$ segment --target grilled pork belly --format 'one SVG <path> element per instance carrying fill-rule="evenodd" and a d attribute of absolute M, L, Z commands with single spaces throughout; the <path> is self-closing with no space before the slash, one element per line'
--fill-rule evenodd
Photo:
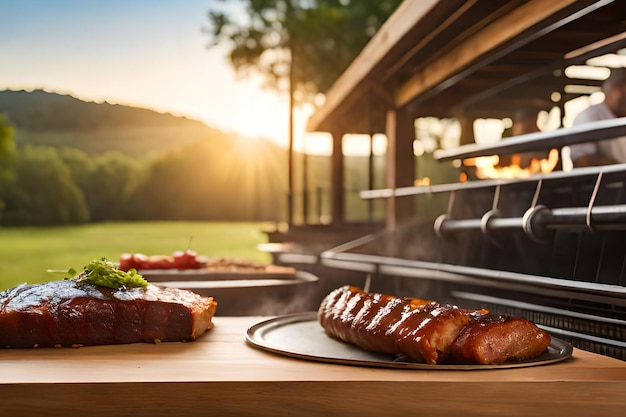
<path fill-rule="evenodd" d="M 193 341 L 213 326 L 212 321 L 217 304 L 212 298 L 202 297 L 190 291 L 153 286 L 121 289 L 111 289 L 86 283 L 79 283 L 74 278 L 41 284 L 29 285 L 24 284 L 0 293 L 0 347 L 51 347 L 117 344 L 139 342 Z"/>
<path fill-rule="evenodd" d="M 450 362 L 476 364 L 497 364 L 513 359 L 527 359 L 540 355 L 550 343 L 550 336 L 531 322 L 520 318 L 507 318 L 488 314 L 485 310 L 478 311 L 462 309 L 455 306 L 439 304 L 433 301 L 410 298 L 402 298 L 384 294 L 368 293 L 357 287 L 346 286 L 336 289 L 323 299 L 318 312 L 318 319 L 328 335 L 367 350 L 398 355 L 404 355 L 417 362 L 435 364 Z"/>
<path fill-rule="evenodd" d="M 539 328 L 533 323 L 521 318 L 514 318 L 491 315 L 481 315 L 472 320 L 463 330 L 452 346 L 451 353 L 453 360 L 460 363 L 495 364 L 505 362 L 509 360 L 522 360 L 534 358 L 542 354 L 550 344 L 550 337 L 548 333 Z"/>

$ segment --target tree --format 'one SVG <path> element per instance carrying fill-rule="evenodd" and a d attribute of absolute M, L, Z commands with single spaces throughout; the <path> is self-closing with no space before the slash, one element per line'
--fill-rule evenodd
<path fill-rule="evenodd" d="M 102 221 L 119 219 L 126 210 L 128 201 L 137 188 L 146 180 L 147 163 L 115 151 L 89 155 L 85 152 L 76 148 L 66 147 L 58 149 L 60 157 L 69 168 L 74 181 L 83 192 L 89 211 L 91 221 Z"/>
<path fill-rule="evenodd" d="M 289 186 L 288 223 L 293 221 L 293 167 L 294 111 L 295 103 L 311 102 L 316 93 L 326 93 L 331 86 L 401 2 L 397 0 L 362 1 L 358 0 L 240 0 L 246 5 L 244 14 L 231 7 L 225 11 L 217 7 L 209 11 L 209 33 L 214 43 L 226 43 L 231 47 L 230 60 L 237 71 L 244 72 L 253 69 L 265 76 L 268 85 L 279 91 L 289 91 L 290 104 L 289 125 L 288 178 Z"/>
<path fill-rule="evenodd" d="M 0 113 L 0 182 L 9 178 L 10 176 L 9 162 L 15 148 L 13 136 L 13 129 L 10 125 L 6 116 Z M 5 204 L 0 195 L 0 212 Z"/>
<path fill-rule="evenodd" d="M 9 123 L 8 118 L 4 115 L 0 113 L 0 175 L 7 174 L 7 166 L 8 160 L 14 151 L 15 147 L 13 136 L 13 129 Z"/>
<path fill-rule="evenodd" d="M 288 91 L 291 72 L 294 93 L 299 102 L 309 101 L 314 94 L 326 92 L 401 2 L 401 0 L 360 1 L 354 0 L 239 0 L 245 6 L 245 15 L 240 14 L 241 10 L 231 7 L 224 9 L 217 5 L 209 13 L 209 24 L 208 32 L 214 44 L 221 43 L 230 46 L 230 60 L 235 69 L 243 72 L 254 70 L 264 75 L 268 85 L 280 91 Z M 224 4 L 225 0 L 218 2 Z"/>
<path fill-rule="evenodd" d="M 63 162 L 54 148 L 46 147 L 37 147 L 28 145 L 19 149 L 12 160 L 10 168 L 13 176 L 4 179 L 0 178 L 0 199 L 5 202 L 0 222 L 6 225 L 49 225 L 83 223 L 89 221 L 89 214 L 83 193 L 73 180 L 69 169 Z"/>

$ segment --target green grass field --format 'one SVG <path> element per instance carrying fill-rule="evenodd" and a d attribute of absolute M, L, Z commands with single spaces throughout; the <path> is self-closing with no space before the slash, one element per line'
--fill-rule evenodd
<path fill-rule="evenodd" d="M 0 290 L 10 288 L 24 282 L 36 283 L 62 279 L 64 275 L 52 274 L 46 271 L 51 269 L 67 271 L 70 267 L 80 271 L 90 260 L 105 257 L 112 261 L 117 261 L 122 253 L 129 252 L 166 255 L 189 247 L 200 254 L 212 257 L 234 257 L 255 260 L 268 263 L 272 261 L 269 255 L 257 250 L 257 244 L 267 242 L 263 229 L 272 225 L 264 223 L 171 222 L 125 222 L 123 223 L 106 223 L 67 227 L 31 228 L 0 228 Z"/>

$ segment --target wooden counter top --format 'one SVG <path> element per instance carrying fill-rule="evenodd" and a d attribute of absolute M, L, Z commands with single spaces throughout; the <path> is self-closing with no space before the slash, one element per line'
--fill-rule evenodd
<path fill-rule="evenodd" d="M 364 416 L 408 415 L 457 416 L 623 416 L 626 409 L 626 362 L 575 349 L 572 359 L 557 364 L 524 368 L 470 371 L 442 371 L 369 368 L 319 363 L 280 356 L 250 347 L 245 340 L 245 330 L 265 317 L 215 317 L 215 328 L 193 343 L 140 344 L 54 349 L 0 349 L 0 416 L 35 416 L 54 415 L 92 417 L 117 415 L 150 416 L 264 415 L 271 416 L 357 415 Z"/>

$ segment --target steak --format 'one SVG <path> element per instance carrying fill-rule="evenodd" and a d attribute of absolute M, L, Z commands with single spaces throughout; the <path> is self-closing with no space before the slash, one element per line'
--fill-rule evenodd
<path fill-rule="evenodd" d="M 163 288 L 150 284 L 144 287 L 114 289 L 78 282 L 74 278 L 40 284 L 29 285 L 23 284 L 0 293 L 0 347 L 10 348 L 83 346 L 148 342 L 193 341 L 213 326 L 212 319 L 218 304 L 210 297 L 203 297 L 192 292 L 173 288 Z"/>

